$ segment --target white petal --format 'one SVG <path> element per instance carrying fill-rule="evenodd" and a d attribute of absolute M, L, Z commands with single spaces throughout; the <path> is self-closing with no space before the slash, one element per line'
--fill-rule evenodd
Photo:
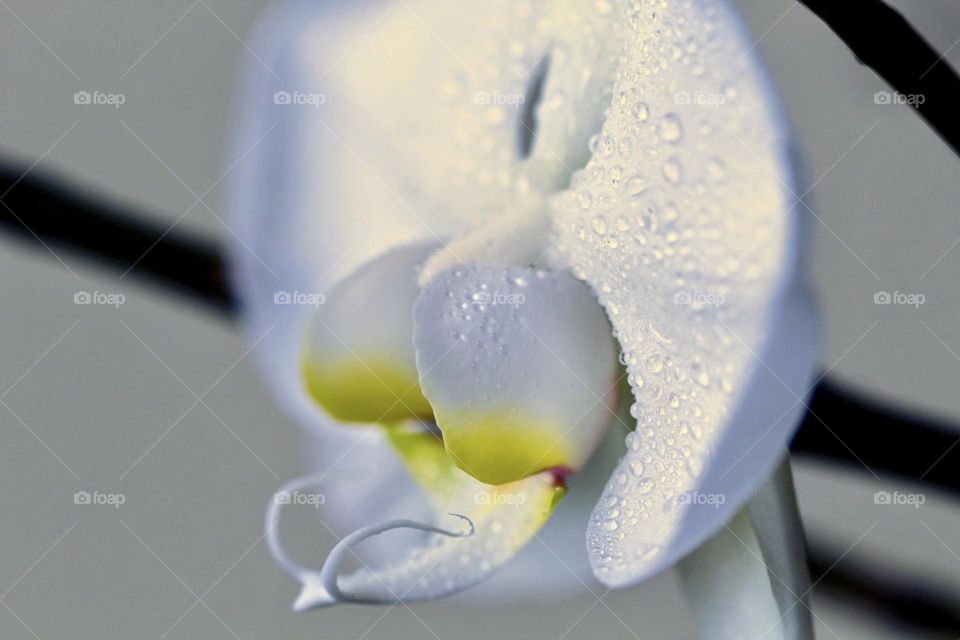
<path fill-rule="evenodd" d="M 796 506 L 789 464 L 785 461 L 773 476 L 750 501 L 745 509 L 735 515 L 732 521 L 677 565 L 683 588 L 692 604 L 703 638 L 713 640 L 732 640 L 756 638 L 775 640 L 809 640 L 813 638 L 811 615 L 807 601 L 810 585 L 806 564 L 803 532 Z"/>
<path fill-rule="evenodd" d="M 578 470 L 591 454 L 611 418 L 617 390 L 617 364 L 608 321 L 589 288 L 566 274 L 511 267 L 471 265 L 454 267 L 438 275 L 425 288 L 414 309 L 417 362 L 423 392 L 429 400 L 449 454 L 463 471 L 493 485 L 513 481 L 546 469 Z"/>
<path fill-rule="evenodd" d="M 799 222 L 794 204 L 788 133 L 740 22 L 727 3 L 679 1 L 668 4 L 641 2 L 625 17 L 631 31 L 613 90 L 613 107 L 595 144 L 595 154 L 568 191 L 554 199 L 557 260 L 593 286 L 607 310 L 624 353 L 636 401 L 637 431 L 630 436 L 629 451 L 614 473 L 588 527 L 588 548 L 599 579 L 612 587 L 634 583 L 678 560 L 727 522 L 772 471 L 803 409 L 802 398 L 814 374 L 818 328 L 800 279 Z M 696 490 L 727 497 L 718 509 L 690 511 L 675 499 Z"/>
<path fill-rule="evenodd" d="M 437 247 L 430 244 L 414 244 L 389 251 L 361 267 L 326 294 L 312 317 L 304 350 L 302 369 L 306 386 L 312 398 L 340 422 L 389 423 L 408 418 L 432 419 L 432 410 L 420 391 L 413 347 L 413 305 L 420 292 L 417 281 L 420 268 Z"/>
<path fill-rule="evenodd" d="M 326 417 L 306 395 L 301 381 L 300 360 L 306 326 L 315 308 L 305 304 L 275 305 L 275 294 L 325 294 L 339 280 L 386 250 L 424 236 L 422 227 L 410 220 L 406 209 L 385 184 L 373 178 L 361 159 L 350 154 L 338 140 L 338 134 L 325 123 L 349 121 L 349 108 L 334 98 L 337 89 L 323 71 L 336 63 L 339 54 L 319 55 L 313 46 L 319 23 L 333 30 L 343 9 L 331 3 L 279 4 L 266 11 L 249 39 L 251 54 L 244 60 L 228 170 L 228 234 L 232 279 L 241 298 L 243 322 L 255 346 L 254 353 L 273 391 L 286 410 L 309 425 L 325 425 Z M 325 95 L 323 108 L 277 103 L 276 92 Z"/>
<path fill-rule="evenodd" d="M 401 172 L 408 183 L 415 183 L 415 200 L 421 204 L 418 214 L 431 227 L 435 221 L 464 230 L 498 217 L 498 208 L 512 203 L 530 187 L 521 141 L 528 135 L 523 118 L 534 105 L 535 85 L 546 67 L 547 75 L 537 120 L 548 132 L 539 151 L 534 141 L 534 155 L 549 165 L 534 172 L 550 171 L 584 155 L 590 132 L 582 131 L 577 114 L 584 102 L 602 100 L 603 82 L 590 76 L 598 60 L 617 55 L 619 43 L 609 36 L 617 22 L 617 14 L 578 0 L 471 0 L 455 3 L 442 0 L 418 0 L 379 5 L 350 23 L 350 27 L 322 46 L 333 50 L 349 49 L 329 76 L 342 87 L 366 127 L 374 132 L 367 141 L 391 162 L 390 172 Z"/>

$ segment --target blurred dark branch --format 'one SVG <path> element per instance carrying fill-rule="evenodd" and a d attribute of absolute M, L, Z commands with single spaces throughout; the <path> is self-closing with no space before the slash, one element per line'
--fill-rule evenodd
<path fill-rule="evenodd" d="M 849 48 L 859 60 L 887 81 L 897 92 L 910 96 L 923 96 L 923 102 L 917 106 L 917 110 L 930 126 L 956 153 L 960 155 L 960 120 L 957 116 L 956 102 L 960 92 L 960 78 L 944 57 L 929 45 L 901 14 L 881 0 L 799 0 L 826 23 Z"/>
<path fill-rule="evenodd" d="M 925 585 L 926 578 L 918 575 L 909 576 L 888 571 L 885 567 L 878 568 L 876 560 L 861 560 L 845 555 L 843 549 L 821 545 L 824 536 L 809 536 L 814 540 L 808 551 L 808 566 L 816 590 L 829 598 L 847 602 L 868 610 L 889 623 L 923 633 L 922 638 L 932 633 L 939 633 L 956 638 L 960 632 L 960 599 L 950 587 L 934 588 Z"/>
<path fill-rule="evenodd" d="M 36 176 L 35 172 L 25 173 L 26 167 L 0 166 L 0 229 L 41 249 L 45 248 L 57 254 L 74 254 L 106 264 L 114 271 L 150 281 L 176 291 L 228 315 L 236 311 L 234 299 L 228 287 L 220 248 L 217 243 L 202 240 L 164 224 L 149 221 L 144 213 L 105 203 L 95 195 L 64 186 L 62 182 Z"/>
<path fill-rule="evenodd" d="M 892 475 L 899 479 L 934 487 L 960 495 L 960 445 L 960 429 L 924 416 L 906 412 L 867 398 L 837 385 L 828 379 L 817 386 L 809 402 L 809 409 L 791 445 L 791 450 L 794 454 L 846 465 L 855 470 Z"/>

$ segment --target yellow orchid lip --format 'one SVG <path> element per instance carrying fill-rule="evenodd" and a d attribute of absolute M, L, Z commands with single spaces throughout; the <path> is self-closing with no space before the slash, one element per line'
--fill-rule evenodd
<path fill-rule="evenodd" d="M 304 385 L 310 397 L 326 410 L 333 418 L 346 423 L 391 423 L 410 418 L 433 420 L 433 410 L 421 391 L 415 371 L 411 371 L 403 365 L 401 358 L 382 354 L 366 357 L 348 355 L 333 361 L 323 360 L 311 355 L 308 350 L 302 359 L 301 366 Z"/>
<path fill-rule="evenodd" d="M 549 514 L 567 492 L 566 480 L 573 470 L 561 465 L 540 468 L 536 472 L 526 473 L 517 480 L 502 482 L 487 482 L 471 472 L 464 470 L 455 456 L 449 454 L 448 445 L 441 434 L 424 428 L 422 424 L 412 428 L 410 422 L 385 427 L 388 441 L 401 458 L 415 480 L 428 491 L 441 491 L 460 482 L 469 475 L 474 483 L 483 483 L 483 491 L 491 494 L 485 499 L 474 501 L 480 504 L 502 504 L 509 501 L 498 496 L 510 495 L 512 486 L 528 477 L 548 472 L 554 491 L 552 500 L 545 508 L 545 513 Z"/>
<path fill-rule="evenodd" d="M 484 483 L 496 485 L 512 482 L 545 470 L 564 469 L 566 474 L 572 471 L 567 465 L 575 455 L 568 441 L 556 435 L 564 431 L 556 425 L 526 414 L 516 409 L 495 409 L 478 412 L 468 412 L 437 408 L 437 420 L 444 432 L 444 444 L 447 452 L 457 467 Z"/>

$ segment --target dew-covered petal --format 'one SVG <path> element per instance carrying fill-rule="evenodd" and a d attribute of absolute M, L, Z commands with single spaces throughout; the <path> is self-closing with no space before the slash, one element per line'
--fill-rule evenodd
<path fill-rule="evenodd" d="M 274 548 L 282 564 L 302 582 L 303 589 L 295 604 L 299 611 L 340 602 L 407 602 L 449 595 L 477 584 L 514 556 L 540 529 L 566 491 L 553 473 L 541 473 L 517 482 L 495 487 L 483 484 L 456 468 L 434 434 L 407 426 L 391 427 L 389 438 L 413 478 L 427 493 L 434 513 L 431 524 L 405 520 L 367 527 L 346 538 L 322 570 L 306 570 L 288 561 L 281 547 Z M 389 563 L 364 566 L 353 573 L 337 576 L 341 562 L 369 537 L 390 535 L 390 530 L 420 528 L 429 534 Z"/>
<path fill-rule="evenodd" d="M 522 166 L 534 186 L 546 192 L 555 192 L 568 187 L 572 174 L 584 166 L 591 157 L 591 140 L 600 130 L 611 104 L 613 82 L 622 53 L 626 29 L 619 2 L 592 3 L 575 0 L 571 2 L 551 2 L 551 15 L 556 24 L 558 37 L 554 40 L 538 65 L 534 79 L 542 85 L 538 100 L 523 105 L 531 112 L 529 122 L 521 122 L 521 132 L 530 135 L 529 156 Z"/>
<path fill-rule="evenodd" d="M 420 391 L 413 344 L 413 304 L 420 292 L 417 283 L 420 268 L 436 247 L 430 244 L 415 244 L 390 251 L 363 266 L 336 286 L 317 308 L 308 330 L 302 365 L 304 383 L 310 396 L 334 418 L 341 422 L 388 423 L 409 418 L 432 419 L 432 409 Z"/>
<path fill-rule="evenodd" d="M 811 616 L 808 601 L 810 582 L 807 572 L 803 531 L 796 505 L 789 465 L 785 461 L 774 475 L 729 523 L 677 565 L 681 584 L 693 607 L 703 638 L 713 640 L 734 640 L 740 638 L 769 638 L 773 640 L 809 640 L 813 637 Z"/>
<path fill-rule="evenodd" d="M 589 524 L 587 543 L 598 578 L 612 586 L 630 585 L 667 566 L 705 540 L 734 515 L 772 471 L 803 410 L 803 399 L 816 367 L 817 326 L 801 278 L 800 235 L 789 135 L 742 26 L 727 2 L 641 2 L 622 7 L 627 32 L 624 53 L 611 90 L 612 104 L 586 167 L 574 177 L 569 190 L 553 198 L 555 263 L 566 265 L 593 287 L 608 313 L 621 346 L 636 401 L 633 413 L 638 423 L 627 454 L 613 474 Z M 726 502 L 714 509 L 690 513 L 676 498 L 698 491 L 726 495 Z"/>
<path fill-rule="evenodd" d="M 578 470 L 590 455 L 612 418 L 617 389 L 617 362 L 606 316 L 588 287 L 564 273 L 487 265 L 459 265 L 442 272 L 426 286 L 414 309 L 416 358 L 423 392 L 431 403 L 448 452 L 460 469 L 491 485 L 514 481 L 546 469 Z"/>

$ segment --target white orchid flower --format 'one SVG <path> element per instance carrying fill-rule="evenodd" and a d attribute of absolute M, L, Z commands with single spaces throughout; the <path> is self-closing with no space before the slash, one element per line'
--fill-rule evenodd
<path fill-rule="evenodd" d="M 802 542 L 785 455 L 816 365 L 817 324 L 803 284 L 789 133 L 748 35 L 728 3 L 718 0 L 384 1 L 282 4 L 262 22 L 247 69 L 236 147 L 239 160 L 233 191 L 236 273 L 250 332 L 276 395 L 311 431 L 319 444 L 308 452 L 319 474 L 290 484 L 283 491 L 323 490 L 326 521 L 344 536 L 321 569 L 306 569 L 286 555 L 276 530 L 277 503 L 268 514 L 268 540 L 280 563 L 303 583 L 296 610 L 344 602 L 395 602 L 440 597 L 480 583 L 502 566 L 496 589 L 551 594 L 585 569 L 609 587 L 627 587 L 676 564 L 707 638 L 807 638 L 811 635 Z M 363 558 L 364 568 L 341 576 L 342 563 L 351 553 Z M 510 561 L 534 537 L 542 541 Z"/>

